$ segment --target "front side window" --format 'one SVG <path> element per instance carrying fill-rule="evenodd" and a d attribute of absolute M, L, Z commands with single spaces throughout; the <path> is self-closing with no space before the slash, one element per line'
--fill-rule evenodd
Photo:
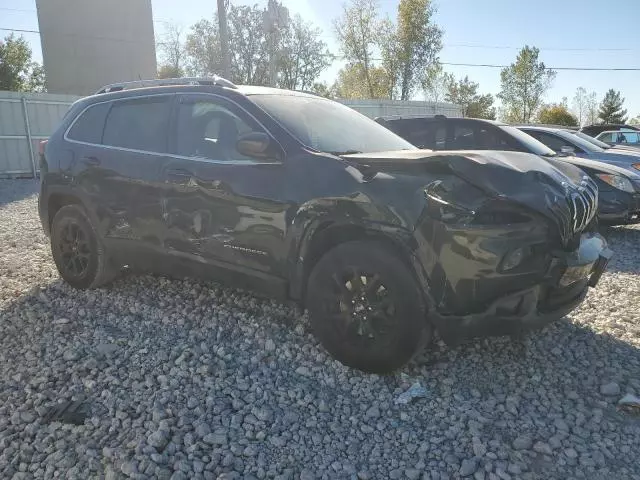
<path fill-rule="evenodd" d="M 115 101 L 107 117 L 102 143 L 109 146 L 160 153 L 165 153 L 167 149 L 168 128 L 171 106 L 171 96 L 154 96 L 150 97 L 119 101 Z"/>
<path fill-rule="evenodd" d="M 84 111 L 80 115 L 75 121 L 67 134 L 67 138 L 77 141 L 94 144 L 100 144 L 102 139 L 106 116 L 111 106 L 111 103 L 99 103 L 91 106 Z"/>
<path fill-rule="evenodd" d="M 417 148 L 390 130 L 350 108 L 336 102 L 318 97 L 295 95 L 284 95 L 254 94 L 249 98 L 276 120 L 294 136 L 301 143 L 318 151 L 332 153 L 367 152 L 376 152 L 400 150 L 413 150 Z"/>
<path fill-rule="evenodd" d="M 253 132 L 261 132 L 260 127 L 248 118 L 244 119 L 226 107 L 214 100 L 204 98 L 200 99 L 182 98 L 178 110 L 176 138 L 176 154 L 188 157 L 194 157 L 222 161 L 251 160 L 237 151 L 236 146 L 239 136 Z"/>
<path fill-rule="evenodd" d="M 598 136 L 598 139 L 604 142 L 613 142 L 613 133 L 605 133 Z"/>

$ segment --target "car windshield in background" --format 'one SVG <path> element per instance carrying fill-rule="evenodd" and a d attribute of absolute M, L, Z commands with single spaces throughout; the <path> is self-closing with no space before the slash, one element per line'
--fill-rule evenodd
<path fill-rule="evenodd" d="M 498 127 L 513 137 L 521 143 L 532 153 L 543 156 L 556 156 L 556 153 L 541 142 L 515 127 L 506 125 L 501 125 Z"/>
<path fill-rule="evenodd" d="M 568 132 L 583 140 L 599 147 L 604 150 L 610 149 L 611 146 L 582 132 L 570 130 Z"/>
<path fill-rule="evenodd" d="M 414 146 L 384 127 L 354 110 L 339 103 L 317 97 L 290 95 L 265 95 L 258 94 L 250 96 L 253 101 L 290 131 L 301 143 L 316 150 L 338 154 L 417 149 Z"/>
<path fill-rule="evenodd" d="M 567 142 L 571 142 L 575 145 L 590 153 L 600 153 L 604 151 L 604 149 L 576 135 L 570 135 L 572 134 L 563 130 L 559 130 L 561 131 L 557 131 L 558 135 L 567 140 Z M 572 146 L 571 144 L 567 146 Z"/>

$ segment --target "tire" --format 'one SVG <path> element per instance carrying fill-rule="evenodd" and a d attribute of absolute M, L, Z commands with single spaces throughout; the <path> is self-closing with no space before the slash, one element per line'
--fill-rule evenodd
<path fill-rule="evenodd" d="M 330 354 L 343 364 L 366 372 L 382 374 L 389 373 L 405 365 L 432 336 L 432 328 L 425 318 L 425 308 L 420 289 L 411 271 L 390 249 L 379 243 L 368 241 L 355 241 L 338 245 L 323 256 L 314 267 L 308 280 L 306 302 L 315 335 Z"/>
<path fill-rule="evenodd" d="M 61 208 L 54 216 L 51 229 L 51 247 L 53 259 L 62 278 L 73 287 L 79 289 L 97 288 L 110 282 L 116 277 L 116 270 L 112 265 L 103 245 L 84 209 L 78 205 L 68 205 Z"/>

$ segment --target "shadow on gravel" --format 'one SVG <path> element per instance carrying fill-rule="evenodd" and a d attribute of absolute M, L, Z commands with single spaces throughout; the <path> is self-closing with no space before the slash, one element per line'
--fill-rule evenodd
<path fill-rule="evenodd" d="M 31 196 L 38 192 L 39 188 L 39 179 L 0 179 L 0 207 Z"/>

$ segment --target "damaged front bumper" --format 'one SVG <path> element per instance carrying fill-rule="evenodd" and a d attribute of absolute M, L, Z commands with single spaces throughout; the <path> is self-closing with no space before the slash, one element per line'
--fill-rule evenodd
<path fill-rule="evenodd" d="M 606 268 L 612 253 L 603 237 L 597 234 L 583 234 L 578 250 L 570 252 L 556 252 L 542 282 L 532 287 L 500 297 L 494 301 L 483 311 L 467 315 L 450 315 L 432 311 L 429 316 L 445 342 L 451 345 L 474 337 L 508 335 L 516 334 L 528 330 L 541 327 L 570 313 L 584 300 L 589 287 L 595 287 Z"/>

